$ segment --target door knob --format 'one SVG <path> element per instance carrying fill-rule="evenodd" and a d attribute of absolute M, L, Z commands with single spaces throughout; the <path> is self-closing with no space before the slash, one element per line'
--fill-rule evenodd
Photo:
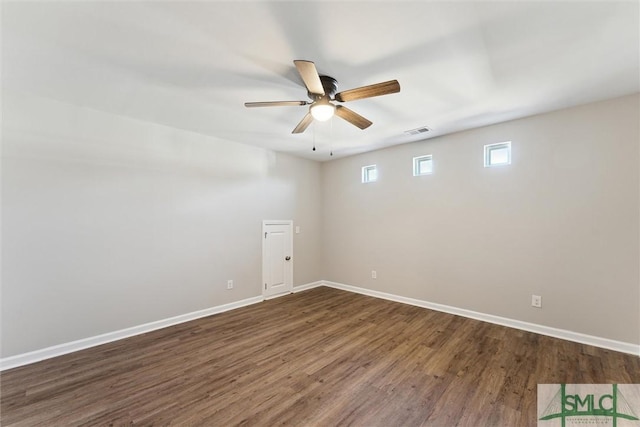
<path fill-rule="evenodd" d="M 285 259 L 287 261 L 288 261 L 292 258 L 290 256 L 286 256 Z"/>

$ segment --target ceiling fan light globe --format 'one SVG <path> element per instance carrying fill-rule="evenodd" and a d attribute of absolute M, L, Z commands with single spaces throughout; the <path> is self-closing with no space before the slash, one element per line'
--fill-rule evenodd
<path fill-rule="evenodd" d="M 324 103 L 320 104 L 317 104 L 310 107 L 310 111 L 315 120 L 322 121 L 326 121 L 330 119 L 334 114 L 335 110 L 335 106 L 329 103 L 325 104 Z"/>

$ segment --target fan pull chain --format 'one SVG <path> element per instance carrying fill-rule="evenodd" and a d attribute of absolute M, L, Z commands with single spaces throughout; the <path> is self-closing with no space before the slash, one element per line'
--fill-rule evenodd
<path fill-rule="evenodd" d="M 316 151 L 316 124 L 314 120 L 313 127 L 313 146 L 312 151 Z"/>
<path fill-rule="evenodd" d="M 333 130 L 334 117 L 331 118 L 330 129 L 330 156 L 333 156 L 333 148 L 332 150 L 333 143 L 333 139 L 334 135 Z"/>

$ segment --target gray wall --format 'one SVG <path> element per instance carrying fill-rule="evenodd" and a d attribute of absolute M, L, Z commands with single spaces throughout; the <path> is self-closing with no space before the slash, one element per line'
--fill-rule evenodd
<path fill-rule="evenodd" d="M 321 164 L 201 135 L 5 90 L 3 94 L 1 358 L 260 295 L 262 219 L 293 219 L 303 232 L 294 236 L 294 285 L 322 279 L 632 343 L 640 343 L 639 157 L 638 95 L 519 120 Z M 513 165 L 485 170 L 482 164 L 483 145 L 508 140 L 513 142 Z M 411 157 L 424 154 L 434 155 L 435 174 L 424 177 L 412 177 Z M 361 185 L 360 167 L 373 163 L 379 164 L 380 182 Z M 543 309 L 530 307 L 531 293 L 543 295 Z M 234 291 L 224 289 L 228 278 L 236 281 Z M 371 279 L 371 269 L 377 270 L 378 280 Z"/>
<path fill-rule="evenodd" d="M 324 193 L 323 258 L 323 277 L 331 281 L 631 343 L 640 343 L 639 212 L 639 97 L 635 95 L 500 124 L 346 158 L 323 164 Z M 483 168 L 483 145 L 512 140 L 512 165 L 498 168 Z M 412 177 L 412 156 L 433 154 L 435 172 L 432 176 Z M 379 182 L 366 184 L 360 182 L 361 166 L 378 164 Z M 543 296 L 542 310 L 530 306 L 532 293 Z M 371 279 L 371 270 L 376 270 L 378 279 Z"/>
<path fill-rule="evenodd" d="M 27 95 L 4 92 L 3 99 L 2 218 L 2 358 L 261 295 L 261 228 L 263 219 L 292 219 L 302 232 L 294 235 L 294 285 L 320 280 L 321 172 L 318 163 L 174 129 Z M 234 279 L 236 289 L 226 290 L 226 280 Z"/>

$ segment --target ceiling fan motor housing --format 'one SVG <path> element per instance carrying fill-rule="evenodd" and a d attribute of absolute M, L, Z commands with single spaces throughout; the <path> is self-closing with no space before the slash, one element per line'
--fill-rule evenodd
<path fill-rule="evenodd" d="M 319 75 L 326 97 L 333 98 L 337 91 L 337 87 L 338 83 L 337 80 L 332 77 L 324 75 Z M 308 97 L 314 100 L 321 98 L 320 94 L 315 94 L 308 92 Z"/>

